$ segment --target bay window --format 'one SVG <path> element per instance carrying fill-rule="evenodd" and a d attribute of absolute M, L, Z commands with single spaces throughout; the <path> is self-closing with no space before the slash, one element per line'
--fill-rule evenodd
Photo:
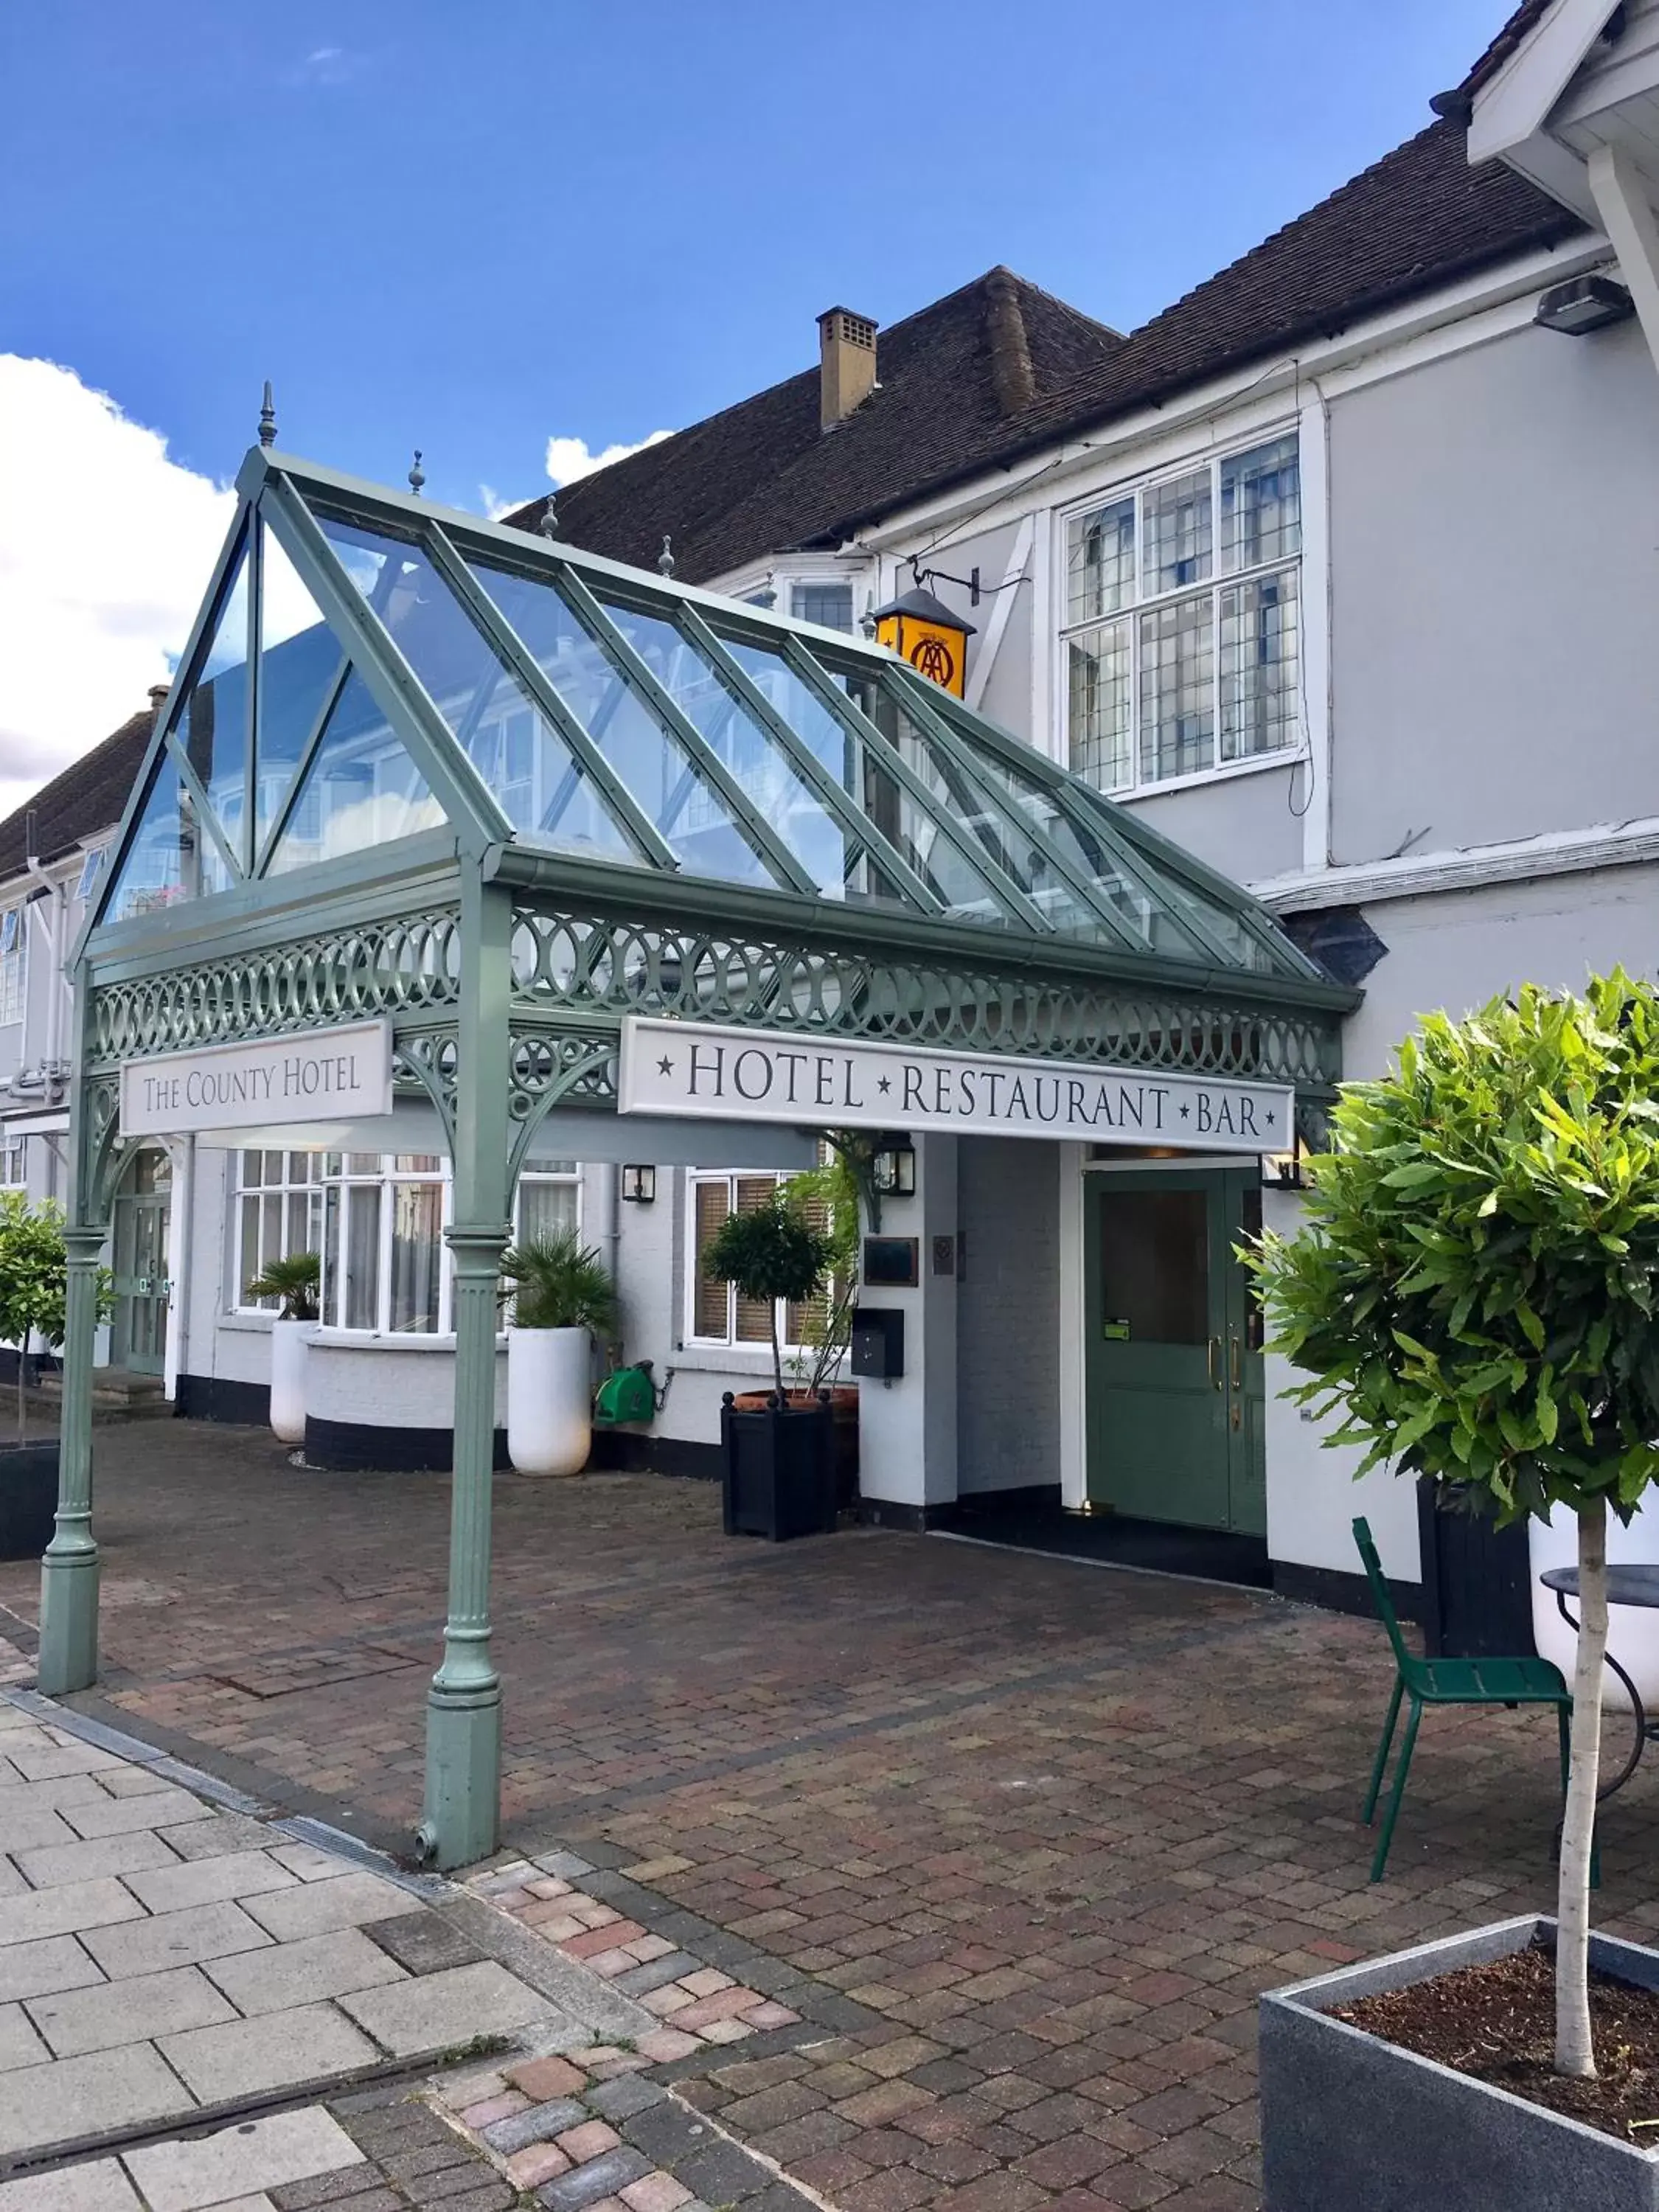
<path fill-rule="evenodd" d="M 1158 785 L 1296 748 L 1300 739 L 1298 587 L 1301 535 L 1297 437 L 1291 433 L 1152 482 L 1067 519 L 1064 621 L 1069 766 L 1103 790 L 1117 793 Z"/>

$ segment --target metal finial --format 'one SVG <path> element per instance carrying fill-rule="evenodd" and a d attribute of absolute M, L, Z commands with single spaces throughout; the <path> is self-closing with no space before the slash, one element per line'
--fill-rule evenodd
<path fill-rule="evenodd" d="M 269 379 L 264 384 L 258 436 L 260 447 L 267 450 L 276 443 L 277 431 L 272 385 Z"/>
<path fill-rule="evenodd" d="M 675 563 L 672 550 L 672 542 L 669 535 L 664 535 L 662 548 L 656 564 L 659 573 L 665 578 L 672 577 Z"/>
<path fill-rule="evenodd" d="M 425 476 L 421 467 L 422 449 L 415 449 L 413 465 L 408 475 L 408 481 L 414 495 L 419 497 L 426 480 Z"/>
<path fill-rule="evenodd" d="M 864 611 L 860 619 L 860 630 L 866 640 L 873 641 L 877 637 L 878 627 L 873 610 L 873 595 L 866 592 Z"/>
<path fill-rule="evenodd" d="M 755 604 L 769 611 L 776 606 L 777 596 L 773 575 L 769 571 L 762 589 L 752 596 Z"/>
<path fill-rule="evenodd" d="M 555 494 L 549 494 L 538 525 L 539 532 L 547 539 L 556 538 L 560 532 Z"/>

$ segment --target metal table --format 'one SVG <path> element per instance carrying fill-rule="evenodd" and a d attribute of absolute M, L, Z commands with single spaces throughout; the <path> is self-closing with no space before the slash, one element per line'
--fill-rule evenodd
<path fill-rule="evenodd" d="M 1623 1685 L 1631 1701 L 1635 1724 L 1632 1749 L 1620 1773 L 1598 1790 L 1598 1802 L 1606 1801 L 1630 1779 L 1641 1759 L 1646 1742 L 1659 1736 L 1659 1723 L 1650 1719 L 1632 1680 L 1608 1649 L 1605 1663 Z M 1659 1565 L 1609 1565 L 1606 1576 L 1607 1604 L 1659 1609 Z M 1561 1617 L 1577 1634 L 1579 1624 L 1568 1610 L 1567 1599 L 1579 1595 L 1579 1569 L 1575 1565 L 1547 1570 L 1539 1576 L 1541 1584 L 1554 1592 Z"/>

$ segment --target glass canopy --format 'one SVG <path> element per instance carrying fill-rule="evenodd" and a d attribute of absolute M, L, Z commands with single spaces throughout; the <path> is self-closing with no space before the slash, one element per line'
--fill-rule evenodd
<path fill-rule="evenodd" d="M 129 817 L 98 918 L 111 924 L 447 827 L 474 850 L 504 843 L 647 877 L 679 877 L 1000 933 L 1003 939 L 1049 939 L 1267 977 L 1316 978 L 1320 972 L 1246 895 L 1154 835 L 1130 815 L 921 678 L 888 650 L 376 488 L 261 456 L 261 480 L 244 498 Z"/>

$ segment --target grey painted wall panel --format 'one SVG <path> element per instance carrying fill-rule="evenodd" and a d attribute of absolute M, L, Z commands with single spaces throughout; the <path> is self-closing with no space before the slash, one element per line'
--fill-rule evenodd
<path fill-rule="evenodd" d="M 1299 766 L 1291 765 L 1134 799 L 1132 807 L 1156 829 L 1236 881 L 1248 884 L 1302 866 L 1303 823 L 1292 807 L 1304 805 L 1306 779 Z"/>
<path fill-rule="evenodd" d="M 1659 382 L 1634 323 L 1583 341 L 1529 327 L 1334 400 L 1331 410 L 1334 860 L 1374 860 L 1402 848 L 1443 849 L 1659 812 L 1659 750 L 1653 652 L 1659 568 Z"/>
<path fill-rule="evenodd" d="M 967 1267 L 957 1289 L 957 1437 L 959 1493 L 1057 1483 L 1060 1478 L 1059 1147 L 989 1138 L 963 1138 L 958 1149 L 958 1214 L 967 1241 Z"/>

